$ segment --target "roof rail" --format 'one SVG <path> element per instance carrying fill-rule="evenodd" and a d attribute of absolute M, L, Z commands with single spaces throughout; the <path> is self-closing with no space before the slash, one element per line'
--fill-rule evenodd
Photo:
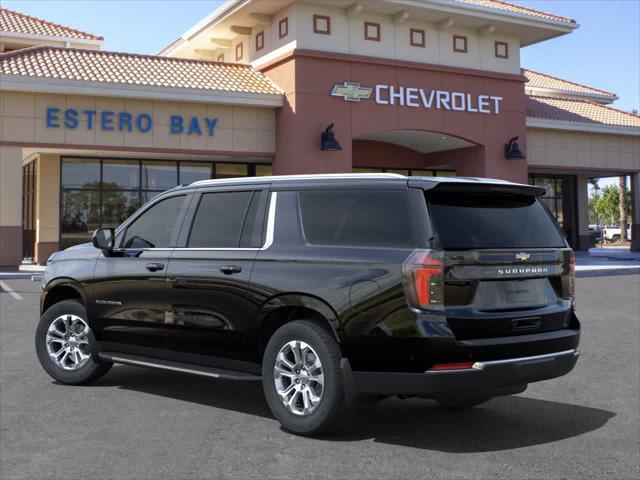
<path fill-rule="evenodd" d="M 202 180 L 191 183 L 190 186 L 195 187 L 199 186 L 214 185 L 220 183 L 256 183 L 291 180 L 297 180 L 332 179 L 405 179 L 409 177 L 393 173 L 364 173 L 360 174 L 348 173 L 342 174 L 313 174 L 291 175 L 253 177 L 242 177 L 226 179 L 218 179 Z"/>

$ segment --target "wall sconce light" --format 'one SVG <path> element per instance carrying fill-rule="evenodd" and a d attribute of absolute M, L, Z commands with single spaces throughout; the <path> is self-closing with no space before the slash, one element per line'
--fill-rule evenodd
<path fill-rule="evenodd" d="M 515 136 L 509 140 L 507 144 L 504 145 L 504 153 L 506 159 L 527 159 L 521 151 L 517 142 L 518 136 Z"/>
<path fill-rule="evenodd" d="M 338 151 L 342 150 L 340 143 L 336 140 L 335 135 L 333 131 L 334 123 L 331 123 L 321 134 L 321 151 Z"/>

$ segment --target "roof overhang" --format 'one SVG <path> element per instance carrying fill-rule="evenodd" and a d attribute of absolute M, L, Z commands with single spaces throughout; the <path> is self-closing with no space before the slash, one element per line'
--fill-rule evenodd
<path fill-rule="evenodd" d="M 0 81 L 3 91 L 11 91 L 49 93 L 69 95 L 82 95 L 168 101 L 223 104 L 258 107 L 283 107 L 283 95 L 216 90 L 193 89 L 97 82 L 10 75 L 0 75 Z"/>
<path fill-rule="evenodd" d="M 592 94 L 573 91 L 538 87 L 528 87 L 525 83 L 525 93 L 528 95 L 552 97 L 556 97 L 569 98 L 579 100 L 586 100 L 604 104 L 609 104 L 619 99 L 618 95 Z"/>
<path fill-rule="evenodd" d="M 361 0 L 365 12 L 383 15 L 393 15 L 402 10 L 406 10 L 412 18 L 436 23 L 452 18 L 457 26 L 476 29 L 492 26 L 496 31 L 520 37 L 521 46 L 526 46 L 569 33 L 579 27 L 577 23 L 558 20 L 463 3 L 447 0 Z M 271 15 L 295 2 L 297 0 L 228 0 L 169 45 L 160 51 L 157 55 L 178 56 L 196 48 L 205 48 L 212 38 L 229 39 L 235 37 L 229 27 L 236 25 L 252 28 L 259 23 L 251 14 L 262 14 Z M 333 0 L 330 7 L 346 9 L 359 1 L 355 0 Z M 327 6 L 326 0 L 304 0 L 306 4 L 316 4 Z"/>
<path fill-rule="evenodd" d="M 640 127 L 611 125 L 592 123 L 587 123 L 537 118 L 527 116 L 526 123 L 526 128 L 544 129 L 570 131 L 607 134 L 616 135 L 623 135 L 640 137 Z"/>
<path fill-rule="evenodd" d="M 80 38 L 67 36 L 56 36 L 35 34 L 16 32 L 10 32 L 2 31 L 0 34 L 0 43 L 7 45 L 18 45 L 23 46 L 41 45 L 64 46 L 87 47 L 100 48 L 104 40 Z"/>

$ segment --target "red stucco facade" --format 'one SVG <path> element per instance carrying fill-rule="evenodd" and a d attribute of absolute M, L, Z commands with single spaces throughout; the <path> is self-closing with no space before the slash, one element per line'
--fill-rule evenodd
<path fill-rule="evenodd" d="M 265 66 L 261 70 L 285 90 L 286 104 L 277 114 L 277 152 L 273 164 L 274 174 L 351 172 L 353 167 L 422 168 L 445 164 L 454 165 L 457 175 L 501 178 L 522 182 L 527 182 L 527 160 L 508 160 L 504 158 L 504 145 L 511 137 L 518 136 L 521 150 L 526 153 L 526 99 L 523 86 L 525 78 L 520 76 L 398 61 L 378 60 L 372 58 L 297 50 Z M 331 96 L 332 88 L 346 81 L 357 82 L 366 87 L 373 87 L 377 84 L 462 92 L 476 98 L 481 95 L 500 95 L 499 112 L 483 113 L 430 108 L 377 104 L 373 95 L 358 102 L 349 102 L 340 97 Z M 364 135 L 395 130 L 421 130 L 461 138 L 475 146 L 426 154 L 387 143 L 357 140 Z M 341 152 L 320 151 L 320 133 L 329 123 L 335 123 L 336 136 L 343 148 Z"/>

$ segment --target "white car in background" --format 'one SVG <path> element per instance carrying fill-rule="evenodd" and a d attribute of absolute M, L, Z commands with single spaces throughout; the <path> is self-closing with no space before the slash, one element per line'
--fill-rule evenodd
<path fill-rule="evenodd" d="M 603 230 L 603 236 L 605 240 L 613 242 L 619 241 L 621 237 L 621 226 L 605 226 Z M 631 238 L 631 232 L 630 225 L 627 225 L 627 239 L 630 240 Z"/>

